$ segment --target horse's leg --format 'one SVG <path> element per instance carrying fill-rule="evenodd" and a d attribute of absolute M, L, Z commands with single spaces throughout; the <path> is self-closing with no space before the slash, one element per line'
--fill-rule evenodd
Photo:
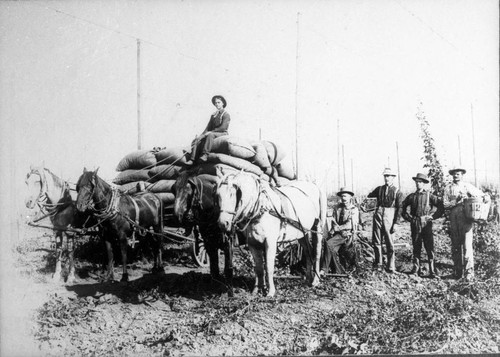
<path fill-rule="evenodd" d="M 128 243 L 126 234 L 123 232 L 121 232 L 119 238 L 120 246 L 122 261 L 122 277 L 120 281 L 123 282 L 128 282 L 129 278 L 127 270 L 127 251 Z"/>
<path fill-rule="evenodd" d="M 75 281 L 75 264 L 74 260 L 75 240 L 75 234 L 71 234 L 71 247 L 69 247 L 70 241 L 70 237 L 66 234 L 68 247 L 69 257 L 69 272 L 67 280 L 67 284 L 73 284 Z"/>
<path fill-rule="evenodd" d="M 299 239 L 299 242 L 303 249 L 303 254 L 305 254 L 306 262 L 306 280 L 307 284 L 312 284 L 313 277 L 312 268 L 312 251 L 310 242 L 308 240 L 309 238 L 307 233 L 303 238 Z"/>
<path fill-rule="evenodd" d="M 252 294 L 258 294 L 259 290 L 264 291 L 264 262 L 263 251 L 259 249 L 253 245 L 249 243 L 249 248 L 253 257 L 255 266 L 254 271 L 255 269 L 255 284 L 253 289 Z"/>
<path fill-rule="evenodd" d="M 158 234 L 151 234 L 150 240 L 151 239 L 152 239 L 153 245 L 154 263 L 152 272 L 156 274 L 163 274 L 164 272 L 162 260 L 162 250 L 161 252 L 162 245 L 160 231 L 155 226 L 154 232 Z"/>
<path fill-rule="evenodd" d="M 311 232 L 312 236 L 312 241 L 313 249 L 315 253 L 314 262 L 314 269 L 312 283 L 313 287 L 320 285 L 319 271 L 320 273 L 320 263 L 322 247 L 323 231 L 324 228 L 321 221 L 317 221 L 313 228 L 317 232 Z"/>
<path fill-rule="evenodd" d="M 219 261 L 219 254 L 217 244 L 215 244 L 216 239 L 214 238 L 216 237 L 209 237 L 209 239 L 204 239 L 204 244 L 206 249 L 209 256 L 210 266 L 210 274 L 213 280 L 220 280 Z"/>
<path fill-rule="evenodd" d="M 265 242 L 265 257 L 266 261 L 267 281 L 269 290 L 266 296 L 269 297 L 273 297 L 275 294 L 275 287 L 273 278 L 274 274 L 274 270 L 275 260 L 277 245 L 277 240 L 268 238 Z"/>
<path fill-rule="evenodd" d="M 228 237 L 224 245 L 225 262 L 224 271 L 227 287 L 228 285 L 228 294 L 229 298 L 234 296 L 233 287 L 233 249 L 232 240 Z"/>
<path fill-rule="evenodd" d="M 61 265 L 62 255 L 63 235 L 62 231 L 56 231 L 55 237 L 56 241 L 56 264 L 54 273 L 51 279 L 55 282 L 59 282 L 61 278 L 62 264 Z"/>
<path fill-rule="evenodd" d="M 107 266 L 107 271 L 105 277 L 105 281 L 113 281 L 114 279 L 114 260 L 113 249 L 111 241 L 110 241 L 106 239 L 105 242 L 106 249 L 108 261 Z"/>

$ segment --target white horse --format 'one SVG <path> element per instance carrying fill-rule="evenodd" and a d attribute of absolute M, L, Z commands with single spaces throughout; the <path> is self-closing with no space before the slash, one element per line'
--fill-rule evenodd
<path fill-rule="evenodd" d="M 326 195 L 313 183 L 302 181 L 292 181 L 289 185 L 278 188 L 271 188 L 268 182 L 262 180 L 251 174 L 242 172 L 231 173 L 223 177 L 217 187 L 216 195 L 220 210 L 218 222 L 223 231 L 229 232 L 234 228 L 243 232 L 247 238 L 249 248 L 254 258 L 256 279 L 253 294 L 264 290 L 264 259 L 266 264 L 268 292 L 266 296 L 274 296 L 275 288 L 273 278 L 277 243 L 293 241 L 302 238 L 300 242 L 307 256 L 307 282 L 312 286 L 317 286 L 319 282 L 319 276 L 323 229 L 326 221 Z M 308 239 L 312 236 L 312 247 Z M 312 272 L 312 263 L 314 263 L 314 272 Z"/>
<path fill-rule="evenodd" d="M 73 283 L 75 279 L 74 251 L 75 243 L 74 234 L 68 234 L 68 228 L 75 224 L 76 209 L 70 193 L 70 189 L 68 183 L 55 175 L 48 169 L 41 167 L 30 167 L 30 171 L 26 177 L 26 183 L 28 190 L 28 194 L 25 200 L 26 208 L 33 209 L 38 206 L 40 217 L 35 217 L 35 222 L 45 217 L 50 217 L 56 237 L 56 267 L 53 276 L 53 281 L 59 281 L 61 278 L 62 264 L 63 234 L 67 235 L 67 246 L 70 247 L 70 236 L 71 238 L 71 248 L 68 248 L 69 254 L 69 274 L 67 280 L 69 284 Z"/>

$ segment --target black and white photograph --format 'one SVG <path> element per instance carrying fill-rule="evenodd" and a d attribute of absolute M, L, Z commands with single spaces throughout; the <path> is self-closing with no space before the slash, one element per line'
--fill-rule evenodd
<path fill-rule="evenodd" d="M 159 356 L 464 355 L 500 353 L 500 3 L 495 0 L 144 0 L 6 0 L 0 2 L 0 235 L 0 356 Z"/>

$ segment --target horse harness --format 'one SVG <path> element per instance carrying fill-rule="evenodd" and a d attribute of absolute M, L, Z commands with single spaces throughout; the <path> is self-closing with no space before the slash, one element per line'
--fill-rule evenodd
<path fill-rule="evenodd" d="M 253 220 L 261 216 L 266 212 L 277 218 L 281 221 L 281 229 L 284 230 L 288 224 L 304 233 L 305 236 L 307 232 L 322 233 L 314 230 L 307 229 L 301 224 L 300 220 L 295 220 L 289 217 L 291 212 L 285 209 L 286 205 L 282 204 L 280 210 L 274 204 L 266 189 L 260 184 L 260 179 L 255 181 L 258 191 L 258 195 L 252 209 L 248 212 L 252 214 L 248 218 L 242 216 L 243 210 L 238 213 L 238 206 L 242 203 L 237 203 L 234 213 L 233 211 L 222 210 L 219 212 L 224 212 L 234 216 L 233 223 L 239 231 L 244 231 Z M 296 216 L 298 217 L 296 210 L 289 197 L 281 190 L 276 188 L 272 190 L 278 194 L 282 203 L 283 203 L 286 198 L 290 203 Z M 264 194 L 271 203 L 272 207 L 266 207 L 262 203 L 261 194 Z M 229 185 L 228 180 L 223 180 L 220 185 Z M 297 189 L 307 196 L 307 195 L 302 189 L 295 187 Z M 236 218 L 241 215 L 240 219 Z M 245 220 L 246 222 L 242 227 Z"/>

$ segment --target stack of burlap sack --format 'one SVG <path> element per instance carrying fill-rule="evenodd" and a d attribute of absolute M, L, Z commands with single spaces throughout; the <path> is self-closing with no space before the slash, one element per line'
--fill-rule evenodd
<path fill-rule="evenodd" d="M 220 177 L 229 173 L 243 170 L 270 181 L 277 179 L 284 185 L 289 180 L 295 179 L 295 174 L 292 159 L 280 146 L 268 141 L 259 141 L 251 142 L 243 138 L 231 136 L 221 136 L 214 140 L 212 152 L 208 154 L 207 162 L 197 163 L 192 166 L 187 166 L 186 153 L 191 149 L 183 147 L 149 150 L 138 150 L 127 155 L 121 160 L 116 169 L 118 173 L 113 181 L 122 191 L 132 194 L 144 190 L 158 194 L 166 204 L 172 203 L 175 198 L 172 192 L 172 187 L 180 171 L 188 169 L 198 175 L 211 175 Z"/>
<path fill-rule="evenodd" d="M 149 150 L 138 150 L 130 153 L 121 159 L 116 168 L 118 175 L 114 178 L 113 183 L 117 185 L 121 191 L 130 194 L 134 194 L 141 191 L 148 191 L 157 194 L 165 204 L 173 203 L 175 198 L 171 190 L 180 171 L 185 169 L 186 165 L 185 148 L 179 147 Z"/>

